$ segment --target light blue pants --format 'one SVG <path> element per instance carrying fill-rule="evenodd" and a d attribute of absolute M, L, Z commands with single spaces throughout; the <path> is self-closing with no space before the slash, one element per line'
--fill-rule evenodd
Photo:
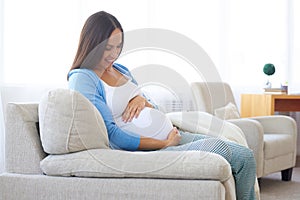
<path fill-rule="evenodd" d="M 182 138 L 179 145 L 177 146 L 168 147 L 162 150 L 173 151 L 181 151 L 194 150 L 212 152 L 220 155 L 226 159 L 230 163 L 232 170 L 233 176 L 235 180 L 236 188 L 236 195 L 238 200 L 256 200 L 255 194 L 254 187 L 256 175 L 256 163 L 254 158 L 253 153 L 250 149 L 235 143 L 226 141 L 213 137 L 208 136 L 201 134 L 194 134 L 180 131 Z"/>

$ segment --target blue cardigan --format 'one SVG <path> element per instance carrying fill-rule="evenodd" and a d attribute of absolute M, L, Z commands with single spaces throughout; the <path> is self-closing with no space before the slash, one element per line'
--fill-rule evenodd
<path fill-rule="evenodd" d="M 101 114 L 107 129 L 109 139 L 111 148 L 116 149 L 120 149 L 132 151 L 137 150 L 140 143 L 140 136 L 133 133 L 127 132 L 129 131 L 124 131 L 118 127 L 115 123 L 110 110 L 106 102 L 106 97 L 104 88 L 102 83 L 100 79 L 95 72 L 89 69 L 75 69 L 70 71 L 68 75 L 69 81 L 69 89 L 71 89 L 79 92 L 92 102 Z M 114 63 L 113 67 L 123 74 L 132 77 L 132 82 L 136 84 L 137 83 L 127 68 L 119 64 Z"/>

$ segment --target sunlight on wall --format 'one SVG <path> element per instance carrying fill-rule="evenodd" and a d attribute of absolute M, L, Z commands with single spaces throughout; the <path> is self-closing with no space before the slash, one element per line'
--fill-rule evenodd
<path fill-rule="evenodd" d="M 151 64 L 165 66 L 170 68 L 182 75 L 182 77 L 186 79 L 186 81 L 190 83 L 196 81 L 202 80 L 202 78 L 192 66 L 184 60 L 177 56 L 173 54 L 164 51 L 152 50 L 146 50 L 142 51 L 139 51 L 132 54 L 129 54 L 124 57 L 122 57 L 117 61 L 121 63 L 126 63 L 126 64 L 130 70 L 131 70 L 140 66 Z"/>
<path fill-rule="evenodd" d="M 81 30 L 85 20 L 93 13 L 100 10 L 105 10 L 112 13 L 120 18 L 125 30 L 128 28 L 136 28 L 143 27 L 147 13 L 143 13 L 147 6 L 147 1 L 132 1 L 142 8 L 136 12 L 120 12 L 119 7 L 125 7 L 129 5 L 123 1 L 118 1 L 119 6 L 115 6 L 115 3 L 99 1 L 66 0 L 62 1 L 57 0 L 51 1 L 28 0 L 28 1 L 9 0 L 5 2 L 4 41 L 4 83 L 37 84 L 50 84 L 65 83 L 67 74 L 75 55 Z"/>
<path fill-rule="evenodd" d="M 75 1 L 70 0 L 62 1 L 45 1 L 31 0 L 25 1 L 11 0 L 5 1 L 4 46 L 4 82 L 11 83 L 65 83 L 67 73 L 74 57 L 80 32 L 85 19 L 91 14 L 100 10 L 105 10 L 115 15 L 121 22 L 125 31 L 140 28 L 151 27 L 169 29 L 181 33 L 194 40 L 208 52 L 225 80 L 238 84 L 242 83 L 247 84 L 262 85 L 266 78 L 262 72 L 263 65 L 268 62 L 274 63 L 278 71 L 273 78 L 279 81 L 284 81 L 288 78 L 285 70 L 287 63 L 287 17 L 287 3 L 283 1 L 266 0 L 262 1 L 258 0 L 243 3 L 238 0 L 229 0 L 225 2 L 220 0 L 192 2 L 188 4 L 176 3 L 172 1 L 135 0 L 129 5 L 123 1 L 98 1 L 94 0 L 88 1 L 79 0 Z M 274 14 L 266 14 L 267 10 Z M 133 6 L 140 9 L 132 9 Z M 253 78 L 257 79 L 254 84 Z"/>
<path fill-rule="evenodd" d="M 291 53 L 290 57 L 291 61 L 290 60 L 289 77 L 289 81 L 290 79 L 289 85 L 289 89 L 293 92 L 300 94 L 300 77 L 299 79 L 300 71 L 300 61 L 299 57 L 300 53 L 300 11 L 299 13 L 300 7 L 300 1 L 295 0 L 290 4 L 291 8 L 290 13 L 292 18 L 291 22 L 291 26 L 290 37 Z"/>
<path fill-rule="evenodd" d="M 278 0 L 255 0 L 247 2 L 242 2 L 238 0 L 220 0 L 208 1 L 202 0 L 185 4 L 180 1 L 134 0 L 130 3 L 120 0 L 105 1 L 93 0 L 86 1 L 82 0 L 47 1 L 31 0 L 26 1 L 10 0 L 3 0 L 5 8 L 4 13 L 4 66 L 3 70 L 5 83 L 34 84 L 50 84 L 57 83 L 66 84 L 66 75 L 72 63 L 77 46 L 80 32 L 84 22 L 88 16 L 97 11 L 104 10 L 116 16 L 122 24 L 125 32 L 136 29 L 150 27 L 168 29 L 181 33 L 198 43 L 210 56 L 218 69 L 223 80 L 233 85 L 250 85 L 261 88 L 266 80 L 265 76 L 262 72 L 263 65 L 268 62 L 275 64 L 277 71 L 272 78 L 279 83 L 286 81 L 295 81 L 294 77 L 289 75 L 286 69 L 289 64 L 288 27 L 288 2 Z M 292 72 L 297 73 L 298 59 L 294 55 Z M 297 1 L 293 1 L 294 15 L 299 15 L 297 11 L 300 5 Z M 294 38 L 297 44 L 299 28 L 297 24 L 294 28 Z M 299 45 L 293 45 L 293 55 L 299 54 Z M 144 63 L 141 57 L 136 57 L 135 61 Z M 166 58 L 161 58 L 156 62 L 165 62 Z M 170 58 L 167 62 L 172 63 L 174 59 Z M 300 20 L 295 19 L 294 24 Z M 122 64 L 127 65 L 127 61 Z"/>
<path fill-rule="evenodd" d="M 4 82 L 9 83 L 53 83 L 58 82 L 62 83 L 66 78 L 67 71 L 71 63 L 77 45 L 74 41 L 78 40 L 80 29 L 75 27 L 81 25 L 78 14 L 79 5 L 70 3 L 73 1 L 38 1 L 34 0 L 24 1 L 11 0 L 5 1 L 4 42 Z"/>
<path fill-rule="evenodd" d="M 0 91 L 0 173 L 2 173 L 3 172 L 5 167 L 4 166 L 5 161 L 4 160 L 4 137 L 4 124 L 3 113 L 2 100 L 2 96 Z M 0 0 L 0 86 L 2 85 L 3 79 L 3 33 L 2 29 L 3 25 L 3 2 L 4 1 Z"/>
<path fill-rule="evenodd" d="M 266 0 L 262 1 L 258 0 L 242 2 L 243 1 L 234 0 L 230 5 L 228 36 L 228 70 L 231 72 L 228 77 L 231 82 L 249 85 L 258 85 L 260 80 L 262 87 L 267 78 L 262 71 L 264 64 L 269 63 L 273 63 L 276 68 L 276 73 L 271 77 L 272 81 L 280 86 L 280 82 L 287 81 L 287 74 L 286 74 L 288 46 L 287 39 L 287 5 L 285 1 L 278 1 Z"/>

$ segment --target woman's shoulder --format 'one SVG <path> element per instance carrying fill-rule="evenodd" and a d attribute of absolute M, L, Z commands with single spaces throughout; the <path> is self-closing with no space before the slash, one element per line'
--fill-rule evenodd
<path fill-rule="evenodd" d="M 78 69 L 74 69 L 70 71 L 69 70 L 68 77 L 69 77 L 75 74 L 82 74 L 93 75 L 94 73 L 92 70 L 84 68 L 76 68 Z"/>
<path fill-rule="evenodd" d="M 92 100 L 95 98 L 88 95 L 93 94 L 97 91 L 99 92 L 99 94 L 103 96 L 103 88 L 102 83 L 96 74 L 93 70 L 81 68 L 82 69 L 74 69 L 70 71 L 68 75 L 69 79 L 68 84 L 69 88 L 72 89 L 79 91 L 87 97 L 89 96 L 89 99 Z"/>
<path fill-rule="evenodd" d="M 77 68 L 79 69 L 74 69 L 72 70 L 68 73 L 68 77 L 69 79 L 74 77 L 82 79 L 83 78 L 87 78 L 91 79 L 95 81 L 98 81 L 99 78 L 98 77 L 93 70 L 82 68 Z"/>

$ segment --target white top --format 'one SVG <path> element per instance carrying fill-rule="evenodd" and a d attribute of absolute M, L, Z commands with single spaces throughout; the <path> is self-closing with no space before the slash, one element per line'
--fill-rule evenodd
<path fill-rule="evenodd" d="M 167 139 L 168 133 L 172 130 L 173 126 L 170 120 L 166 116 L 165 114 L 156 109 L 146 107 L 142 110 L 137 118 L 135 118 L 130 122 L 125 123 L 122 119 L 122 115 L 127 106 L 128 102 L 134 97 L 142 94 L 140 88 L 129 80 L 124 84 L 117 87 L 111 86 L 102 81 L 103 83 L 106 94 L 106 98 L 107 104 L 111 111 L 113 116 L 116 123 L 120 128 L 128 131 L 145 137 L 149 137 L 161 140 Z"/>

